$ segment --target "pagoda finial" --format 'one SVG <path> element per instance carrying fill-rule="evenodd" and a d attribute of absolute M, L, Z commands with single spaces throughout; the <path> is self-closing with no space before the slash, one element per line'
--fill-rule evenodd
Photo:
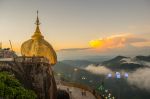
<path fill-rule="evenodd" d="M 37 18 L 35 23 L 36 25 L 40 25 L 39 19 L 38 16 L 38 9 L 37 11 Z"/>
<path fill-rule="evenodd" d="M 36 25 L 36 29 L 33 36 L 31 37 L 35 39 L 40 38 L 44 38 L 41 34 L 39 26 L 40 24 L 38 16 L 38 9 L 37 12 L 37 18 L 35 23 Z"/>

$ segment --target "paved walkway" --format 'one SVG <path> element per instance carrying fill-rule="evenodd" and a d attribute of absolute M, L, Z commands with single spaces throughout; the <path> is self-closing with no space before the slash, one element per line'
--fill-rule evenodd
<path fill-rule="evenodd" d="M 82 95 L 83 89 L 77 88 L 76 87 L 68 87 L 68 86 L 64 86 L 64 85 L 57 85 L 57 87 L 58 89 L 66 90 L 69 93 L 69 91 L 71 91 L 70 95 L 71 99 L 96 99 L 95 96 L 91 93 L 90 92 L 86 91 L 86 95 Z M 67 89 L 67 88 L 69 88 Z M 69 91 L 68 90 L 69 89 Z"/>

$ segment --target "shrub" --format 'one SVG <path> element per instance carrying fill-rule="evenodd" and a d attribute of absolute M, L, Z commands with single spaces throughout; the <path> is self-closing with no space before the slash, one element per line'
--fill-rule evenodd
<path fill-rule="evenodd" d="M 8 72 L 0 72 L 0 98 L 9 99 L 36 99 L 37 97 L 37 95 L 31 90 L 25 89 L 21 84 L 13 75 Z"/>

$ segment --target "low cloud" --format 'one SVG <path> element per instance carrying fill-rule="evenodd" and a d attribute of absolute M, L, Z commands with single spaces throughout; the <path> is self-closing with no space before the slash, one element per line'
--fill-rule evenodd
<path fill-rule="evenodd" d="M 128 79 L 127 80 L 130 85 L 132 85 L 136 86 L 141 89 L 144 89 L 150 91 L 150 68 L 142 68 L 138 69 L 134 71 L 128 73 L 129 75 Z M 105 75 L 105 76 L 110 73 L 113 74 L 114 77 L 115 73 L 115 72 L 109 69 L 104 66 L 100 66 L 90 65 L 88 66 L 84 69 L 94 74 Z M 122 74 L 126 73 L 124 72 L 126 71 L 117 71 L 120 72 Z"/>
<path fill-rule="evenodd" d="M 138 87 L 142 89 L 146 89 L 146 90 L 150 91 L 150 68 L 142 68 L 144 69 L 139 69 L 135 71 L 134 72 L 129 74 L 128 82 L 132 85 L 136 85 Z"/>
<path fill-rule="evenodd" d="M 97 66 L 90 64 L 92 65 L 88 65 L 85 69 L 86 70 L 92 72 L 90 73 L 98 74 L 102 74 L 103 75 L 104 74 L 105 75 L 109 73 L 112 73 L 112 71 L 104 66 Z"/>

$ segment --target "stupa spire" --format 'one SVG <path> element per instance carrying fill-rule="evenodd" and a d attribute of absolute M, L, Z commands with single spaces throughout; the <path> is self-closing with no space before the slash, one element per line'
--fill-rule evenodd
<path fill-rule="evenodd" d="M 38 9 L 37 11 L 37 18 L 35 23 L 37 26 L 40 25 L 39 19 L 38 16 Z"/>
<path fill-rule="evenodd" d="M 39 20 L 38 13 L 38 9 L 37 12 L 37 16 L 35 24 L 36 24 L 36 29 L 33 36 L 31 37 L 36 39 L 39 38 L 43 38 L 43 36 L 41 34 L 39 26 L 41 24 Z"/>

